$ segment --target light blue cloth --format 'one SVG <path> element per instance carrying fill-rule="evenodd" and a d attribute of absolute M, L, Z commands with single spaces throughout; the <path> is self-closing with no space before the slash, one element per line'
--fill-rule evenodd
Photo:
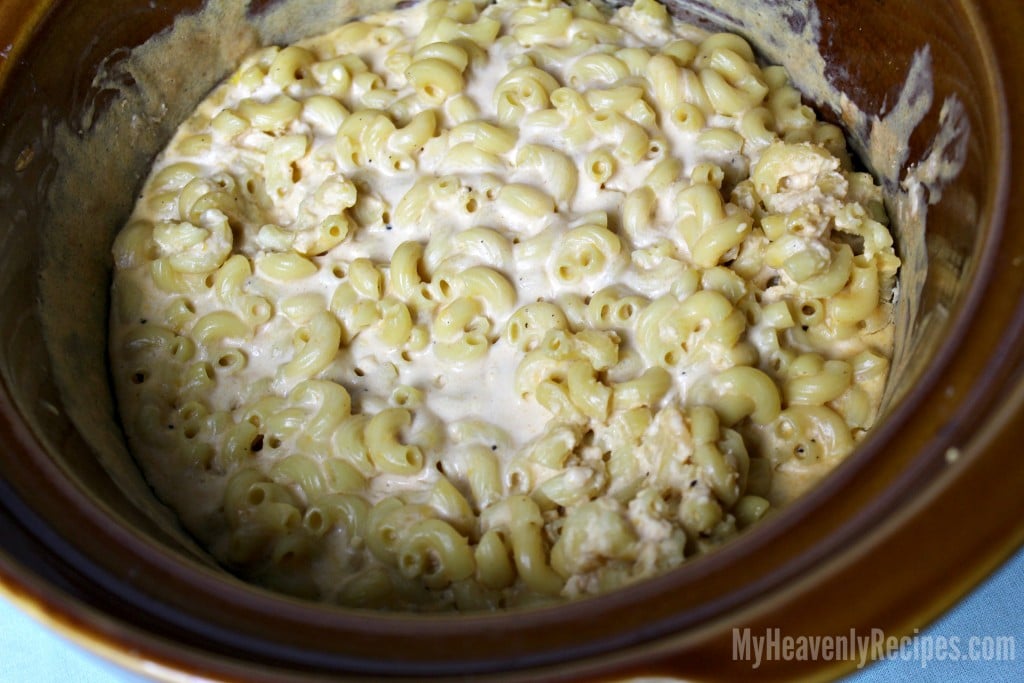
<path fill-rule="evenodd" d="M 970 637 L 989 638 L 1012 636 L 1015 646 L 1012 661 L 924 661 L 922 639 L 918 644 L 918 657 L 910 650 L 891 660 L 872 665 L 850 677 L 846 683 L 867 683 L 903 681 L 955 683 L 1013 681 L 1024 680 L 1024 549 L 949 613 L 918 635 L 919 639 L 930 638 L 933 649 L 940 638 L 948 641 L 954 638 L 966 657 Z M 142 677 L 123 671 L 51 632 L 0 598 L 0 680 L 4 683 L 53 683 L 71 681 L 78 683 L 141 683 Z M 977 655 L 984 655 L 985 641 L 978 641 Z"/>
<path fill-rule="evenodd" d="M 849 677 L 845 683 L 879 683 L 891 681 L 914 681 L 918 683 L 993 683 L 1024 680 L 1024 549 L 1022 549 L 956 607 L 918 634 L 916 646 L 906 647 L 890 659 L 871 665 Z M 928 660 L 924 653 L 930 649 L 937 654 L 943 640 L 947 653 L 959 656 Z"/>

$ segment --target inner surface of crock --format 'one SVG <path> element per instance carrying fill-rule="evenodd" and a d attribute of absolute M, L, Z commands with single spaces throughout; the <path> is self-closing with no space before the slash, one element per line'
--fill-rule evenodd
<path fill-rule="evenodd" d="M 1 274 L 4 378 L 24 415 L 60 462 L 117 515 L 202 558 L 206 556 L 178 527 L 170 513 L 155 500 L 124 446 L 107 375 L 107 319 L 112 241 L 153 158 L 194 105 L 256 45 L 290 42 L 391 2 L 286 2 L 246 6 L 213 0 L 200 9 L 192 3 L 162 3 L 154 9 L 120 0 L 99 10 L 71 2 L 58 7 L 31 51 L 32 66 L 21 70 L 6 84 L 1 155 L 17 172 L 0 190 L 15 206 L 2 217 L 5 246 Z M 837 0 L 822 0 L 804 11 L 765 2 L 752 7 L 723 2 L 679 2 L 691 16 L 744 34 L 769 62 L 782 63 L 821 113 L 847 128 L 851 143 L 884 186 L 902 260 L 897 345 L 886 408 L 890 408 L 912 387 L 940 346 L 945 324 L 969 285 L 979 257 L 982 235 L 976 228 L 984 203 L 985 158 L 972 122 L 982 119 L 961 90 L 974 81 L 966 62 L 953 63 L 949 50 L 933 50 L 929 44 L 964 40 L 952 30 L 961 11 L 955 4 L 918 13 L 897 2 L 854 8 Z M 886 36 L 886 54 L 874 48 L 863 28 L 907 27 L 911 13 L 913 29 Z M 38 272 L 39 306 L 34 306 L 33 280 Z M 193 13 L 173 20 L 178 8 Z"/>

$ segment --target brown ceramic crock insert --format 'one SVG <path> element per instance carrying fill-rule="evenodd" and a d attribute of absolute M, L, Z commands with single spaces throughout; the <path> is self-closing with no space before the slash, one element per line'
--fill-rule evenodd
<path fill-rule="evenodd" d="M 93 81 L 100 65 L 108 68 L 199 2 L 37 2 L 9 0 L 0 7 L 0 298 L 0 433 L 6 446 L 0 469 L 0 579 L 9 593 L 52 623 L 136 668 L 146 659 L 174 669 L 234 680 L 308 680 L 334 674 L 508 674 L 514 678 L 654 673 L 729 680 L 750 671 L 748 662 L 731 662 L 731 627 L 780 627 L 785 633 L 822 635 L 883 628 L 899 634 L 921 625 L 953 603 L 1024 539 L 1024 472 L 1016 462 L 1024 393 L 1021 377 L 1024 273 L 1024 198 L 1012 189 L 1024 170 L 1024 144 L 1009 125 L 1024 116 L 1024 96 L 1012 88 L 1024 63 L 1024 49 L 1012 38 L 1024 31 L 1024 9 L 1014 3 L 889 0 L 867 3 L 820 0 L 820 49 L 829 58 L 824 80 L 845 92 L 858 110 L 880 118 L 898 102 L 916 51 L 928 44 L 934 85 L 931 105 L 911 140 L 901 172 L 925 158 L 939 128 L 940 105 L 953 95 L 963 105 L 969 131 L 962 170 L 928 209 L 922 249 L 928 264 L 916 315 L 901 337 L 908 361 L 893 378 L 896 397 L 878 431 L 819 488 L 737 541 L 670 574 L 597 599 L 520 614 L 442 617 L 365 614 L 304 604 L 244 585 L 209 564 L 152 499 L 119 442 L 105 368 L 103 341 L 110 244 L 148 162 L 177 123 L 219 76 L 218 66 L 243 44 L 243 36 L 215 36 L 189 56 L 166 111 L 144 111 L 146 126 L 120 131 L 137 137 L 128 154 L 113 161 L 97 154 L 91 173 L 72 177 L 60 151 L 121 102 L 115 90 Z M 832 675 L 853 663 L 766 662 L 758 672 L 769 677 Z M 103 176 L 124 172 L 123 195 L 106 197 Z M 309 3 L 311 17 L 329 3 Z M 254 15 L 273 10 L 254 2 Z"/>

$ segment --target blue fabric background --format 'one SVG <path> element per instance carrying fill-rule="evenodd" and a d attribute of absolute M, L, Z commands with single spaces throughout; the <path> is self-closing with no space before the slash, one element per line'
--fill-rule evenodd
<path fill-rule="evenodd" d="M 954 609 L 922 632 L 921 636 L 946 637 L 958 636 L 965 642 L 969 636 L 1014 636 L 1017 650 L 1013 661 L 991 662 L 923 662 L 899 657 L 872 665 L 850 676 L 847 683 L 874 683 L 880 681 L 918 681 L 942 683 L 1017 681 L 1024 680 L 1024 549 Z M 121 670 L 49 631 L 6 601 L 0 599 L 0 680 L 4 683 L 43 683 L 73 681 L 77 683 L 141 683 L 144 679 Z"/>

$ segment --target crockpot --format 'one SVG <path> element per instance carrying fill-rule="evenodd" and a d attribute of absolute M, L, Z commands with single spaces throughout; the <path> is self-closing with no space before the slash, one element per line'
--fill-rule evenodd
<path fill-rule="evenodd" d="M 186 675 L 251 682 L 393 677 L 464 676 L 513 680 L 615 678 L 641 675 L 730 680 L 750 672 L 751 663 L 733 652 L 735 629 L 778 629 L 787 635 L 908 634 L 940 614 L 1003 561 L 1024 539 L 1024 470 L 1017 461 L 1024 432 L 1024 298 L 1024 138 L 1014 124 L 1024 120 L 1024 92 L 1016 87 L 1024 60 L 1024 6 L 1010 1 L 817 0 L 789 8 L 698 0 L 683 3 L 693 18 L 743 32 L 766 60 L 784 64 L 822 116 L 846 127 L 853 147 L 884 185 L 903 264 L 896 353 L 882 420 L 860 447 L 816 488 L 736 540 L 663 576 L 595 598 L 532 610 L 478 615 L 378 614 L 305 603 L 244 584 L 213 564 L 155 500 L 126 452 L 113 407 L 105 350 L 111 243 L 154 156 L 180 121 L 249 46 L 295 39 L 382 3 L 309 1 L 294 15 L 272 2 L 8 0 L 0 6 L 0 439 L 0 585 L 9 598 L 53 628 L 134 670 L 168 680 Z M 855 666 L 855 656 L 841 661 L 763 661 L 758 671 L 765 678 L 833 677 Z M 218 27 L 218 11 L 242 18 L 246 31 L 210 30 L 185 47 L 170 29 L 192 20 Z M 133 69 L 135 51 L 155 44 L 166 53 L 157 68 Z"/>

